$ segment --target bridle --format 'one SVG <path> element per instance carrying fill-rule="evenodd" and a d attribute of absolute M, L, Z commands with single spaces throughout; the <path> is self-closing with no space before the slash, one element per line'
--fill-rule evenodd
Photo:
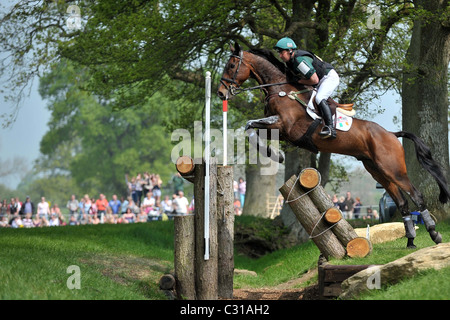
<path fill-rule="evenodd" d="M 239 60 L 237 68 L 234 74 L 232 79 L 230 79 L 222 77 L 220 81 L 220 82 L 230 93 L 233 96 L 239 93 L 242 89 L 239 88 L 240 85 L 236 82 L 236 79 L 243 61 L 243 53 L 242 49 L 239 53 L 239 56 L 234 54 L 231 55 L 230 58 L 234 57 L 238 59 Z M 235 86 L 231 85 L 234 84 Z M 226 84 L 229 83 L 229 85 Z"/>
<path fill-rule="evenodd" d="M 235 81 L 239 72 L 242 63 L 247 64 L 247 63 L 243 61 L 243 51 L 241 50 L 238 55 L 232 54 L 230 58 L 234 57 L 239 60 L 237 68 L 232 78 L 233 79 L 229 79 L 224 77 L 221 78 L 220 83 L 227 89 L 229 93 L 233 96 L 245 91 L 251 91 L 249 90 L 259 89 L 267 87 L 281 85 L 285 84 L 294 83 L 294 81 L 269 84 L 265 84 L 247 88 L 240 88 L 240 84 Z M 250 64 L 252 70 L 255 68 Z M 254 71 L 252 72 L 256 75 Z"/>

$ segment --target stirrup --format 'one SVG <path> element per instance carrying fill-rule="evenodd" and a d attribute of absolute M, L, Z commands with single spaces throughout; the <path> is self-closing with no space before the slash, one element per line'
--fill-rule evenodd
<path fill-rule="evenodd" d="M 319 134 L 322 138 L 323 139 L 327 139 L 329 138 L 334 139 L 336 138 L 336 134 L 330 126 L 324 125 L 322 129 L 319 133 Z"/>

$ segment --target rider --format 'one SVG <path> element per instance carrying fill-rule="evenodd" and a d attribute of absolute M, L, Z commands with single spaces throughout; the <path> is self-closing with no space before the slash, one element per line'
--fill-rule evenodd
<path fill-rule="evenodd" d="M 294 74 L 299 83 L 304 85 L 317 86 L 317 92 L 315 99 L 322 115 L 325 124 L 319 134 L 323 139 L 332 138 L 336 138 L 336 131 L 332 122 L 332 117 L 331 110 L 327 102 L 327 100 L 335 90 L 339 84 L 339 76 L 331 64 L 323 61 L 311 52 L 302 50 L 298 50 L 294 41 L 288 37 L 284 37 L 278 41 L 274 48 L 278 52 L 281 59 L 285 62 L 287 66 Z"/>

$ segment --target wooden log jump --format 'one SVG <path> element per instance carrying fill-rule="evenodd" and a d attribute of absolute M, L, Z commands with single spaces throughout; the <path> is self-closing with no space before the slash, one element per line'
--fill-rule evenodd
<path fill-rule="evenodd" d="M 176 166 L 177 171 L 187 180 L 194 184 L 194 196 L 195 202 L 194 215 L 178 216 L 174 218 L 175 238 L 174 271 L 176 299 L 201 300 L 214 300 L 220 298 L 233 298 L 234 254 L 233 249 L 234 237 L 233 183 L 232 166 L 217 166 L 216 158 L 210 158 L 210 168 L 209 211 L 209 258 L 205 259 L 204 219 L 205 215 L 204 201 L 205 193 L 205 161 L 195 161 L 186 155 L 177 159 Z M 160 283 L 169 283 L 170 281 L 161 279 Z"/>
<path fill-rule="evenodd" d="M 302 225 L 327 259 L 331 256 L 339 259 L 346 255 L 353 257 L 364 257 L 370 253 L 372 249 L 371 243 L 368 239 L 358 236 L 353 228 L 343 217 L 339 209 L 334 207 L 333 203 L 323 188 L 320 184 L 321 179 L 320 174 L 315 168 L 308 168 L 301 171 L 298 178 L 295 175 L 282 186 L 280 190 L 283 195 Z M 326 243 L 321 243 L 323 239 L 318 239 L 314 241 L 314 235 L 322 233 L 328 237 Z M 327 234 L 329 231 L 335 235 L 344 251 L 343 255 L 341 249 L 332 236 Z M 297 180 L 299 182 L 294 185 Z M 314 234 L 310 233 L 314 230 Z"/>

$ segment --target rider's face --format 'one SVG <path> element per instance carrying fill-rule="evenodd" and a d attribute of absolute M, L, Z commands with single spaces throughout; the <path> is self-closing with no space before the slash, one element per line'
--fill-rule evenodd
<path fill-rule="evenodd" d="M 290 60 L 291 56 L 290 50 L 281 50 L 280 52 L 279 50 L 279 54 L 280 60 L 281 58 L 284 62 L 288 62 Z"/>

